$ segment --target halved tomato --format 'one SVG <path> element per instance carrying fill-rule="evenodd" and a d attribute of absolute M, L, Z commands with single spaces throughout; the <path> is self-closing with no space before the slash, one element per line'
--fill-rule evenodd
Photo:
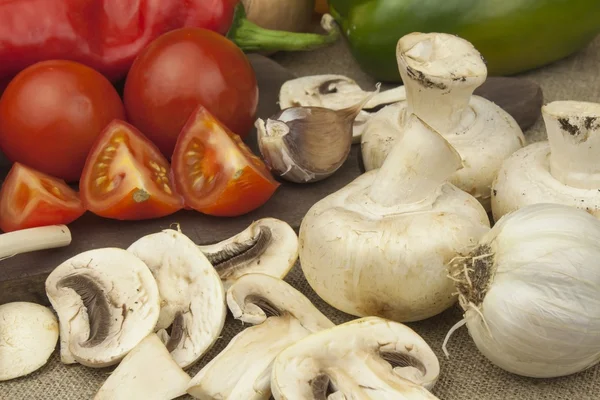
<path fill-rule="evenodd" d="M 186 123 L 178 138 L 172 158 L 173 171 L 177 190 L 184 198 L 187 206 L 203 213 L 216 216 L 238 216 L 252 211 L 266 203 L 280 185 L 272 176 L 261 159 L 254 155 L 238 136 L 229 130 L 204 107 L 199 105 Z"/>
<path fill-rule="evenodd" d="M 80 181 L 81 198 L 85 207 L 90 211 L 100 216 L 120 220 L 136 220 L 156 218 L 172 214 L 183 207 L 183 199 L 176 192 L 172 181 L 170 165 L 155 145 L 133 126 L 121 120 L 113 120 L 101 133 L 87 157 Z"/>
<path fill-rule="evenodd" d="M 56 178 L 38 171 L 19 163 L 14 163 L 4 182 L 0 191 L 0 229 L 5 232 L 41 226 L 60 224 L 68 224 L 81 216 L 85 211 L 77 192 L 67 185 L 64 180 Z"/>

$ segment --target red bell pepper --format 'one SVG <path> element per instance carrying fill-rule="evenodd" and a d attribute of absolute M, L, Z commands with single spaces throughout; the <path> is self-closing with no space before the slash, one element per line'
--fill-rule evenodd
<path fill-rule="evenodd" d="M 244 50 L 299 50 L 317 47 L 335 41 L 340 34 L 336 27 L 327 35 L 267 31 L 246 20 L 243 7 L 235 0 L 9 0 L 0 0 L 0 82 L 11 78 L 24 68 L 37 62 L 50 59 L 68 59 L 88 65 L 115 81 L 125 76 L 137 54 L 154 39 L 167 31 L 183 27 L 198 27 L 213 30 L 227 36 Z"/>

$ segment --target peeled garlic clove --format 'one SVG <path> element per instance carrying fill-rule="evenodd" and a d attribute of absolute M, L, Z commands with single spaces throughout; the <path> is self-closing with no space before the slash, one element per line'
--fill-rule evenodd
<path fill-rule="evenodd" d="M 340 110 L 355 105 L 371 92 L 365 91 L 352 79 L 342 75 L 328 74 L 296 78 L 285 82 L 280 89 L 279 104 L 282 110 L 288 108 L 301 106 L 306 107 L 312 106 L 328 108 L 334 110 Z M 362 132 L 365 124 L 373 114 L 383 107 L 400 101 L 404 101 L 406 97 L 404 87 L 400 86 L 396 88 L 377 93 L 365 104 L 353 123 L 353 143 L 359 143 Z"/>
<path fill-rule="evenodd" d="M 320 181 L 330 176 L 341 167 L 346 160 L 351 149 L 353 132 L 352 125 L 362 108 L 379 90 L 379 84 L 377 90 L 365 96 L 361 102 L 341 110 L 333 110 L 322 107 L 294 107 L 285 109 L 265 121 L 259 118 L 255 124 L 257 129 L 259 149 L 267 165 L 273 174 L 291 182 L 304 183 Z"/>

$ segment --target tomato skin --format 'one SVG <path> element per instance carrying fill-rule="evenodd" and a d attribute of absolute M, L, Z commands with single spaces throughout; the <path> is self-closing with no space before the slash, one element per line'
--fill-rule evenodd
<path fill-rule="evenodd" d="M 69 224 L 85 213 L 85 209 L 80 201 L 78 193 L 67 185 L 63 180 L 55 178 L 18 163 L 14 163 L 0 190 L 0 229 L 5 232 L 50 225 Z M 59 195 L 52 192 L 57 190 Z"/>
<path fill-rule="evenodd" d="M 258 101 L 258 90 L 255 72 L 246 56 L 233 42 L 214 32 L 199 28 L 183 28 L 166 33 L 159 37 L 142 51 L 135 60 L 127 77 L 124 90 L 124 102 L 128 120 L 156 144 L 167 158 L 171 158 L 178 135 L 191 114 L 199 104 L 203 105 L 231 130 L 244 138 L 250 131 L 254 122 Z"/>
<path fill-rule="evenodd" d="M 189 118 L 177 141 L 172 160 L 175 182 L 178 192 L 183 196 L 188 207 L 209 215 L 227 217 L 234 217 L 253 211 L 268 201 L 280 185 L 272 176 L 264 164 L 242 141 L 240 137 L 229 130 L 204 107 L 200 105 Z"/>
<path fill-rule="evenodd" d="M 115 120 L 107 125 L 94 144 L 87 158 L 79 183 L 82 201 L 86 209 L 102 217 L 120 220 L 139 220 L 163 217 L 183 208 L 183 198 L 175 192 L 170 165 L 154 144 L 133 126 L 121 120 Z"/>
<path fill-rule="evenodd" d="M 22 163 L 47 174 L 72 182 L 79 178 L 87 155 L 95 139 L 109 122 L 116 118 L 124 118 L 125 113 L 123 104 L 116 90 L 104 76 L 85 65 L 70 61 L 60 60 L 51 60 L 35 64 L 22 71 L 9 83 L 0 99 L 0 148 L 10 161 Z"/>

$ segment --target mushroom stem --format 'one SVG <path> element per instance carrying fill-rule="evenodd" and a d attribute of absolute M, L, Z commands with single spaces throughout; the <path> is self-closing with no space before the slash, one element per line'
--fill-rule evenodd
<path fill-rule="evenodd" d="M 551 151 L 550 156 L 550 171 L 553 177 L 565 185 L 581 189 L 600 189 L 600 165 L 598 161 L 598 154 L 600 150 L 600 104 L 587 102 L 571 101 L 556 101 L 542 107 L 542 113 L 546 128 Z"/>
<path fill-rule="evenodd" d="M 438 133 L 415 116 L 411 116 L 402 139 L 395 144 L 390 153 L 379 170 L 369 192 L 369 197 L 376 202 L 383 206 L 388 206 L 417 203 L 434 194 L 437 188 L 445 182 L 458 170 L 462 167 L 462 159 L 453 147 Z"/>
<path fill-rule="evenodd" d="M 469 126 L 476 116 L 469 106 L 469 102 L 475 89 L 483 83 L 487 76 L 487 69 L 479 52 L 468 42 L 454 35 L 434 33 L 414 33 L 402 37 L 398 43 L 396 52 L 399 71 L 406 90 L 407 107 L 405 115 L 415 114 L 443 136 L 457 131 L 460 125 Z"/>
<path fill-rule="evenodd" d="M 0 235 L 0 261 L 18 254 L 41 250 L 67 246 L 71 243 L 71 233 L 67 226 L 63 225 L 53 225 L 31 228 L 5 233 Z"/>

